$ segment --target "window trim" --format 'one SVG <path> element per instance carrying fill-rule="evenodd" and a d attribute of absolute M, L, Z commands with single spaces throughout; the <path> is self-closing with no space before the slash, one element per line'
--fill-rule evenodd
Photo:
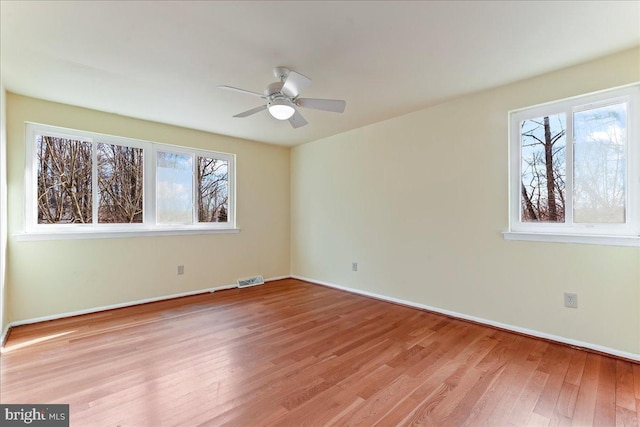
<path fill-rule="evenodd" d="M 223 233 L 235 233 L 241 231 L 236 225 L 236 203 L 235 168 L 236 158 L 235 154 L 212 151 L 85 131 L 29 122 L 25 122 L 25 176 L 24 231 L 18 234 L 22 240 L 76 239 L 93 238 L 126 237 Z M 98 197 L 97 168 L 97 143 L 103 143 L 143 149 L 143 223 L 125 223 L 115 224 L 111 223 L 71 224 L 37 224 L 37 151 L 35 146 L 36 136 L 43 134 L 90 142 L 92 146 L 92 218 L 96 221 Z M 228 210 L 227 223 L 201 223 L 196 221 L 186 224 L 165 224 L 156 222 L 156 151 L 164 151 L 188 155 L 194 159 L 198 156 L 206 156 L 220 159 L 228 162 Z M 197 211 L 196 191 L 194 187 L 193 199 L 193 210 Z M 197 212 L 194 212 L 194 219 L 197 219 Z"/>
<path fill-rule="evenodd" d="M 640 83 L 636 82 L 632 84 L 510 111 L 508 115 L 509 159 L 509 231 L 504 233 L 505 240 L 523 240 L 602 244 L 609 245 L 638 246 L 640 231 L 640 151 L 638 109 L 640 94 Z M 520 187 L 522 172 L 521 138 L 519 124 L 524 120 L 555 114 L 567 114 L 566 143 L 567 147 L 566 160 L 567 177 L 565 186 L 567 193 L 573 189 L 573 115 L 578 112 L 622 102 L 628 102 L 627 120 L 626 173 L 626 212 L 624 224 L 529 223 L 521 221 L 521 200 Z M 572 220 L 573 196 L 567 199 L 566 211 L 571 210 L 566 218 Z"/>

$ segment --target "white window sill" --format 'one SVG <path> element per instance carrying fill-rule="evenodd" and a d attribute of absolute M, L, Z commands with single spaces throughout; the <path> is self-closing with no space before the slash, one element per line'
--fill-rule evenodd
<path fill-rule="evenodd" d="M 504 240 L 525 241 L 546 242 L 586 244 L 616 246 L 623 246 L 640 247 L 640 236 L 622 236 L 600 235 L 589 235 L 546 233 L 522 232 L 503 232 Z"/>
<path fill-rule="evenodd" d="M 241 228 L 221 228 L 215 229 L 193 228 L 175 228 L 171 229 L 135 230 L 101 231 L 58 232 L 31 232 L 14 234 L 13 236 L 16 241 L 60 240 L 96 239 L 109 238 L 155 237 L 162 236 L 218 234 L 235 233 L 240 233 Z"/>

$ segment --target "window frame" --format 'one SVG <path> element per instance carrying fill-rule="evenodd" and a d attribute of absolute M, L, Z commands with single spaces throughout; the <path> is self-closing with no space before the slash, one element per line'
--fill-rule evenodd
<path fill-rule="evenodd" d="M 638 100 L 640 96 L 640 83 L 633 84 L 538 105 L 509 111 L 509 232 L 505 233 L 505 238 L 512 240 L 559 241 L 605 244 L 617 244 L 614 239 L 603 239 L 603 237 L 620 237 L 624 245 L 629 245 L 629 237 L 638 237 L 640 232 L 640 146 L 638 124 Z M 616 104 L 627 101 L 626 182 L 625 193 L 625 222 L 617 224 L 591 223 L 593 224 L 573 223 L 574 182 L 574 113 Z M 566 114 L 565 191 L 565 223 L 522 222 L 521 182 L 522 178 L 522 145 L 520 127 L 522 121 L 557 114 Z M 590 241 L 581 237 L 596 237 Z M 561 236 L 572 236 L 565 239 Z"/>
<path fill-rule="evenodd" d="M 31 238 L 40 239 L 90 238 L 147 236 L 179 234 L 200 234 L 226 232 L 238 232 L 236 225 L 235 184 L 235 154 L 211 151 L 91 132 L 29 122 L 25 122 L 25 143 L 26 147 L 25 166 L 25 192 L 24 233 L 20 236 L 26 240 Z M 92 146 L 92 224 L 38 224 L 37 186 L 37 160 L 36 138 L 39 134 L 89 142 Z M 143 223 L 97 223 L 99 200 L 97 156 L 97 147 L 98 143 L 139 148 L 143 150 Z M 158 151 L 169 152 L 189 156 L 193 159 L 192 182 L 193 190 L 192 194 L 193 222 L 180 224 L 168 224 L 156 222 L 156 194 L 157 166 L 156 157 Z M 226 223 L 214 222 L 201 223 L 197 221 L 197 195 L 195 171 L 197 155 L 220 159 L 228 162 L 228 206 Z"/>

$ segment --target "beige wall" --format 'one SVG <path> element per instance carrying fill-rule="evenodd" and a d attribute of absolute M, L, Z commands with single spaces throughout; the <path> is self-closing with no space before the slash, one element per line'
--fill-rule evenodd
<path fill-rule="evenodd" d="M 25 97 L 7 93 L 8 166 L 8 303 L 11 321 L 18 321 L 233 284 L 239 278 L 261 274 L 266 278 L 289 275 L 290 149 L 109 114 Z M 202 235 L 49 241 L 17 241 L 15 235 L 22 232 L 24 227 L 24 208 L 25 120 L 40 123 L 164 143 L 237 154 L 237 225 L 243 230 L 237 234 L 212 234 Z M 185 265 L 185 275 L 177 276 L 178 264 Z"/>
<path fill-rule="evenodd" d="M 508 170 L 507 111 L 616 86 L 640 80 L 640 49 L 633 49 L 593 62 L 461 98 L 434 107 L 293 148 L 291 164 L 292 274 L 395 298 L 633 354 L 640 354 L 640 248 L 505 241 L 500 233 L 508 229 Z M 563 308 L 564 291 L 578 293 L 579 309 Z M 351 261 L 359 262 L 359 271 L 351 272 Z"/>

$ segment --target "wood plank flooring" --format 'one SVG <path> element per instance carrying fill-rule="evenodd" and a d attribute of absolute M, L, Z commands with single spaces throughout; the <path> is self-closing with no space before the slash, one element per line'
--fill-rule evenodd
<path fill-rule="evenodd" d="M 429 426 L 565 426 L 638 426 L 640 403 L 640 365 L 438 315 L 287 278 L 258 287 L 223 291 L 13 328 L 0 358 L 0 402 L 5 403 L 70 403 L 71 426 L 180 426 L 339 425 L 386 426 L 421 424 Z"/>

